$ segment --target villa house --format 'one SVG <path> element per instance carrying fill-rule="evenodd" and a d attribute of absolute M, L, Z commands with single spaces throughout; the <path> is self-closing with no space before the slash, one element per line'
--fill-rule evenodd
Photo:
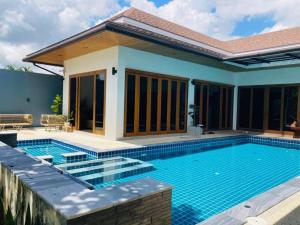
<path fill-rule="evenodd" d="M 289 132 L 289 124 L 300 118 L 300 28 L 294 28 L 228 41 L 220 41 L 137 9 L 131 8 L 92 28 L 40 50 L 27 56 L 23 61 L 41 64 L 54 65 L 64 67 L 63 110 L 65 114 L 74 112 L 74 126 L 79 130 L 87 130 L 104 135 L 111 140 L 128 136 L 188 132 L 188 127 L 192 125 L 192 118 L 188 114 L 194 104 L 195 114 L 195 124 L 203 124 L 207 130 L 231 129 L 239 129 L 269 132 Z"/>

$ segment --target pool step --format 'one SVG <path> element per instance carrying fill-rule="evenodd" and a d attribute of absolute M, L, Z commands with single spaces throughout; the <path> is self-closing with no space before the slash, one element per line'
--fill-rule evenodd
<path fill-rule="evenodd" d="M 43 155 L 41 156 L 37 156 L 36 158 L 40 160 L 44 160 L 50 163 L 53 163 L 53 156 L 51 155 Z"/>
<path fill-rule="evenodd" d="M 138 160 L 132 159 L 125 159 L 127 160 L 117 161 L 113 161 L 112 159 L 111 163 L 105 163 L 98 165 L 91 164 L 89 167 L 78 168 L 67 170 L 68 173 L 74 176 L 78 177 L 95 173 L 98 173 L 106 171 L 114 170 L 126 167 L 135 166 L 133 165 L 141 164 L 142 162 Z"/>
<path fill-rule="evenodd" d="M 80 179 L 89 183 L 94 184 L 98 184 L 100 183 L 114 181 L 114 180 L 134 175 L 141 173 L 147 172 L 153 170 L 154 168 L 152 164 L 144 162 L 141 161 L 141 163 L 137 165 L 130 166 L 128 167 L 111 170 L 103 172 L 95 173 L 78 177 Z"/>
<path fill-rule="evenodd" d="M 67 163 L 82 161 L 87 159 L 87 155 L 88 155 L 87 153 L 78 151 L 79 152 L 75 152 L 65 153 L 61 154 L 61 155 Z"/>
<path fill-rule="evenodd" d="M 71 163 L 67 163 L 56 165 L 57 168 L 65 170 L 70 170 L 79 168 L 83 168 L 93 166 L 100 165 L 108 163 L 115 162 L 123 161 L 126 159 L 123 157 L 111 157 L 109 158 L 99 159 L 84 161 Z"/>

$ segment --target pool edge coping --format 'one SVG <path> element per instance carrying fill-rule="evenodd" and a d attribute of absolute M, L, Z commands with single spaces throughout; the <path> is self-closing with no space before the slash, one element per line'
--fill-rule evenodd
<path fill-rule="evenodd" d="M 246 223 L 245 219 L 248 217 L 254 217 L 259 215 L 268 210 L 274 206 L 287 199 L 297 192 L 300 192 L 300 176 L 297 176 L 262 193 L 251 198 L 232 207 L 201 222 L 195 225 L 223 225 L 227 224 L 234 225 L 242 225 Z M 220 140 L 228 138 L 239 138 L 243 137 L 248 138 L 248 143 L 266 144 L 259 141 L 272 142 L 268 145 L 282 147 L 277 145 L 288 144 L 290 145 L 295 144 L 300 144 L 300 140 L 293 140 L 275 137 L 266 137 L 258 135 L 246 134 L 238 134 L 236 135 L 231 135 L 220 137 L 213 137 L 202 139 L 185 140 L 168 143 L 162 143 L 129 147 L 125 148 L 109 149 L 105 150 L 101 149 L 101 152 L 95 151 L 97 148 L 87 146 L 80 144 L 70 142 L 63 139 L 57 138 L 50 138 L 48 139 L 71 145 L 81 148 L 84 148 L 89 151 L 92 151 L 98 155 L 99 153 L 112 152 L 116 152 L 124 150 L 143 149 L 155 147 L 171 146 L 179 144 L 188 144 L 206 141 Z M 281 188 L 285 189 L 289 188 L 289 191 L 283 195 L 281 194 L 282 192 Z M 246 205 L 251 207 L 249 208 L 243 207 Z M 292 146 L 285 146 L 288 148 Z M 252 140 L 249 138 L 254 138 Z M 35 139 L 38 141 L 39 139 Z"/>

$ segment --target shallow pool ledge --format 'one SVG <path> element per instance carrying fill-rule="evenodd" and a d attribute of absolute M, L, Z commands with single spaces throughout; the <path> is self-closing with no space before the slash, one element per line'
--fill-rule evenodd
<path fill-rule="evenodd" d="M 4 209 L 0 214 L 1 215 L 11 214 L 17 224 L 71 225 L 118 224 L 126 225 L 135 224 L 144 224 L 171 225 L 171 208 L 172 188 L 170 185 L 148 178 L 138 180 L 108 187 L 98 190 L 91 190 L 75 180 L 61 173 L 51 166 L 42 163 L 0 142 L 0 191 Z"/>

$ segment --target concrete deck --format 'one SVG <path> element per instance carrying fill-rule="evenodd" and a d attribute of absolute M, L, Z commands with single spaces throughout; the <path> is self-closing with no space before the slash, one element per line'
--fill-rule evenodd
<path fill-rule="evenodd" d="M 42 128 L 27 128 L 20 131 L 14 131 L 18 133 L 17 137 L 19 141 L 20 140 L 25 140 L 42 139 L 53 138 L 68 142 L 93 148 L 98 149 L 98 151 L 110 150 L 123 148 L 127 148 L 138 147 L 147 145 L 169 143 L 181 141 L 203 139 L 209 138 L 229 136 L 236 135 L 240 135 L 242 132 L 226 131 L 219 131 L 214 134 L 207 134 L 200 137 L 195 137 L 188 133 L 180 134 L 153 135 L 133 137 L 124 138 L 120 140 L 115 141 L 113 140 L 109 140 L 102 136 L 87 132 L 81 131 L 75 131 L 70 133 L 62 131 L 46 131 Z"/>
<path fill-rule="evenodd" d="M 118 149 L 123 148 L 127 148 L 138 147 L 147 145 L 169 143 L 181 141 L 202 139 L 238 135 L 245 133 L 241 131 L 218 131 L 213 134 L 209 134 L 201 135 L 201 137 L 195 137 L 188 133 L 180 134 L 153 135 L 133 137 L 124 138 L 120 140 L 115 141 L 113 140 L 109 140 L 102 136 L 87 132 L 81 131 L 75 131 L 70 133 L 62 131 L 47 131 L 43 128 L 27 128 L 20 131 L 8 130 L 9 132 L 14 131 L 18 133 L 17 140 L 27 140 L 40 139 L 55 138 L 60 140 L 94 148 L 100 151 Z M 251 134 L 288 139 L 292 139 L 292 136 L 283 136 L 279 134 L 267 134 L 251 133 Z"/>

